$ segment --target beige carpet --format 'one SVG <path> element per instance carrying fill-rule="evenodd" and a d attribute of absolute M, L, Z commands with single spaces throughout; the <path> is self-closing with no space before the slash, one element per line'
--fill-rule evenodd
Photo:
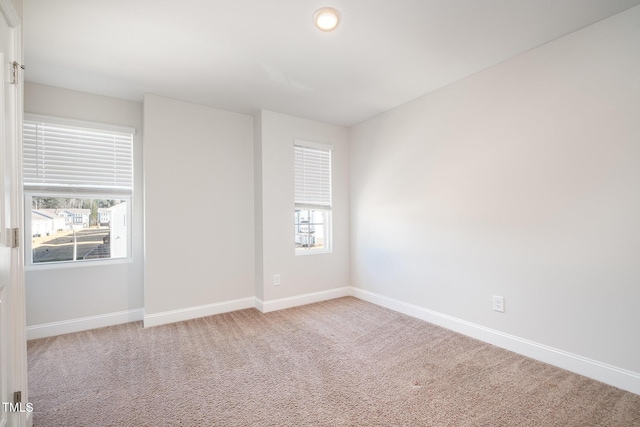
<path fill-rule="evenodd" d="M 350 297 L 266 314 L 251 309 L 148 329 L 134 323 L 28 342 L 30 395 L 37 427 L 107 426 L 537 426 L 640 426 L 640 397 L 368 303 Z"/>

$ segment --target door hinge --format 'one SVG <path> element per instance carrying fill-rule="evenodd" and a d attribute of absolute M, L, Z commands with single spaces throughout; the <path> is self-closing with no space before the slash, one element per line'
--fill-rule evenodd
<path fill-rule="evenodd" d="M 21 391 L 17 391 L 15 392 L 14 393 L 14 404 L 18 404 L 22 402 L 22 396 Z"/>
<path fill-rule="evenodd" d="M 25 70 L 25 66 L 20 64 L 15 61 L 12 64 L 12 72 L 11 83 L 14 84 L 18 84 L 19 80 L 19 69 Z"/>
<path fill-rule="evenodd" d="M 6 234 L 7 238 L 5 244 L 8 247 L 13 248 L 17 248 L 19 245 L 20 237 L 19 228 L 14 228 L 10 229 L 6 229 L 7 233 Z"/>

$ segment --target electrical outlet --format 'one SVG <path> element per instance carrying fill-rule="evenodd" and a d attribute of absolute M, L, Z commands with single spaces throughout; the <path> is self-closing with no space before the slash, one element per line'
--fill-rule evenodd
<path fill-rule="evenodd" d="M 499 312 L 503 312 L 505 311 L 504 306 L 504 297 L 494 295 L 493 298 L 493 310 Z"/>
<path fill-rule="evenodd" d="M 281 278 L 280 274 L 277 274 L 273 275 L 273 285 L 275 286 L 279 286 L 281 283 Z"/>

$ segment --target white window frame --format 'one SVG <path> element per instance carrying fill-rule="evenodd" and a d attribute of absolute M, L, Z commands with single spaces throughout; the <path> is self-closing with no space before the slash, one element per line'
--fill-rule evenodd
<path fill-rule="evenodd" d="M 132 137 L 131 156 L 131 180 L 130 189 L 121 190 L 115 189 L 86 189 L 70 187 L 61 188 L 24 184 L 24 204 L 25 266 L 26 270 L 39 270 L 110 265 L 114 264 L 129 263 L 133 261 L 133 248 L 132 235 L 134 189 L 133 174 L 133 137 L 136 132 L 135 128 L 71 119 L 25 113 L 24 120 L 73 126 L 98 130 L 126 133 L 130 133 Z M 109 258 L 82 260 L 76 260 L 34 263 L 32 253 L 32 197 L 70 198 L 83 199 L 103 199 L 124 200 L 127 204 L 126 209 L 127 257 Z"/>
<path fill-rule="evenodd" d="M 328 180 L 329 178 L 328 199 L 324 196 L 324 200 L 319 200 L 311 203 L 305 200 L 296 200 L 297 196 L 294 195 L 294 252 L 296 256 L 301 256 L 331 253 L 333 249 L 332 228 L 332 167 L 333 147 L 332 145 L 297 139 L 294 142 L 294 158 L 297 147 L 307 148 L 319 150 L 324 150 L 329 152 L 329 169 Z M 324 243 L 322 248 L 310 248 L 301 250 L 295 247 L 295 238 L 296 230 L 295 211 L 298 209 L 303 209 L 323 212 L 325 221 L 323 225 L 324 229 Z M 297 167 L 294 160 L 294 188 L 297 188 L 295 181 Z"/>

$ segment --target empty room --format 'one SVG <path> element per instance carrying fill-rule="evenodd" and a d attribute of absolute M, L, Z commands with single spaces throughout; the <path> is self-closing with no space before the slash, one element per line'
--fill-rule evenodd
<path fill-rule="evenodd" d="M 4 68 L 0 264 L 0 346 L 1 426 L 640 426 L 640 0 L 335 0 L 201 0 L 169 1 L 0 0 Z"/>

